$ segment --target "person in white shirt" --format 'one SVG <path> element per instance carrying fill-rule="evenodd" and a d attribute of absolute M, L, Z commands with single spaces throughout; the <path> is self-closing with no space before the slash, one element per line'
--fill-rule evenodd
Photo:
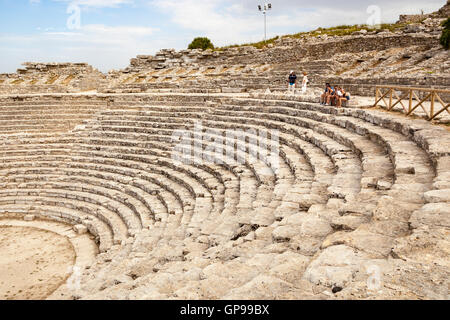
<path fill-rule="evenodd" d="M 302 89 L 302 93 L 305 94 L 307 90 L 307 86 L 309 82 L 308 77 L 306 72 L 303 72 Z"/>
<path fill-rule="evenodd" d="M 338 96 L 336 100 L 336 106 L 338 107 L 342 107 L 344 102 L 346 102 L 350 100 L 350 93 L 346 92 L 343 88 L 339 88 L 339 89 L 337 92 Z"/>

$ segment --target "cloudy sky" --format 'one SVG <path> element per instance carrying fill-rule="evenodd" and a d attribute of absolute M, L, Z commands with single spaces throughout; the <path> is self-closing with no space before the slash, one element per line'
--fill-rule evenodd
<path fill-rule="evenodd" d="M 87 62 L 105 72 L 111 69 L 125 68 L 129 63 L 129 59 L 139 54 L 153 54 L 162 48 L 185 49 L 195 36 L 208 36 L 216 46 L 258 41 L 263 40 L 264 28 L 263 16 L 256 7 L 265 0 L 0 0 L 0 73 L 13 72 L 25 61 L 62 62 Z M 273 8 L 268 14 L 268 37 L 345 24 L 369 23 L 379 17 L 382 22 L 395 22 L 399 14 L 408 13 L 432 12 L 441 7 L 447 0 L 317 0 L 313 1 L 299 0 L 271 0 Z"/>

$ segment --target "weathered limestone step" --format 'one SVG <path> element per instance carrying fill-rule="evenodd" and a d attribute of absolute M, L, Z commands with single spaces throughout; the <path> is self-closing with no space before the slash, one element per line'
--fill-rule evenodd
<path fill-rule="evenodd" d="M 177 182 L 186 185 L 186 181 L 188 182 L 187 187 L 190 188 L 191 194 L 193 198 L 191 202 L 192 205 L 196 203 L 196 198 L 205 198 L 205 200 L 211 204 L 214 199 L 213 195 L 206 189 L 199 185 L 198 185 L 197 181 L 189 177 L 184 176 L 184 177 L 178 179 Z M 176 171 L 171 171 L 167 170 L 168 172 L 164 174 L 171 179 L 175 179 L 176 175 Z M 186 196 L 181 197 L 184 202 L 188 203 Z M 140 160 L 145 159 L 140 156 L 134 160 Z M 98 152 L 93 155 L 99 156 Z M 174 191 L 178 188 L 172 187 Z M 157 171 L 157 169 L 153 169 L 153 171 Z M 197 189 L 192 189 L 192 186 Z M 157 162 L 161 164 L 160 160 Z"/>
<path fill-rule="evenodd" d="M 216 134 L 208 133 L 210 134 L 204 135 L 204 136 L 209 139 L 213 139 L 213 136 L 217 136 L 217 132 Z M 166 132 L 165 129 L 163 130 L 158 130 L 157 133 Z M 225 142 L 229 141 L 227 140 L 229 139 L 219 138 Z M 169 132 L 171 131 L 167 132 L 167 134 L 171 133 Z M 115 128 L 111 128 L 109 129 L 113 129 Z"/>
<path fill-rule="evenodd" d="M 113 158 L 123 160 L 129 162 L 138 162 L 142 163 L 142 166 L 137 168 L 148 171 L 150 175 L 152 173 L 161 175 L 181 185 L 185 186 L 193 197 L 196 197 L 200 195 L 210 195 L 210 191 L 212 187 L 207 186 L 205 182 L 198 176 L 193 176 L 193 174 L 187 171 L 182 171 L 170 163 L 161 161 L 151 156 L 131 153 L 129 148 L 127 153 L 122 147 L 121 149 L 125 152 L 117 153 L 109 148 L 101 147 L 103 148 L 95 147 L 98 151 L 93 151 L 85 152 L 83 145 L 78 145 L 76 149 L 78 154 L 81 156 L 87 156 L 89 155 L 104 159 Z"/>
<path fill-rule="evenodd" d="M 410 124 L 413 122 L 404 119 L 400 119 L 393 116 L 383 114 L 382 118 L 379 113 L 363 110 L 341 109 L 311 105 L 302 103 L 294 103 L 279 101 L 277 102 L 295 109 L 311 111 L 308 114 L 316 114 L 315 118 L 319 121 L 329 121 L 329 122 L 355 132 L 359 134 L 367 136 L 382 144 L 390 154 L 391 158 L 395 158 L 394 152 L 389 145 L 390 141 L 407 144 L 406 151 L 411 151 L 412 154 L 416 154 L 417 146 L 409 139 L 410 132 L 418 131 L 422 133 L 421 129 L 425 124 L 418 122 L 416 126 Z M 419 150 L 419 152 L 416 156 L 416 160 L 423 159 L 417 163 L 424 168 L 420 163 L 424 161 L 429 162 L 425 153 Z M 337 115 L 337 117 L 324 117 L 323 115 Z M 399 158 L 404 157 L 399 151 Z M 266 102 L 273 105 L 273 101 Z M 412 137 L 418 141 L 419 137 L 416 138 Z M 381 123 L 384 127 L 379 127 Z M 400 172 L 402 168 L 400 165 Z M 324 114 L 321 116 L 320 113 Z"/>
<path fill-rule="evenodd" d="M 224 180 L 236 179 L 234 175 L 230 175 L 231 171 L 228 170 L 232 170 L 229 168 L 226 170 L 221 169 L 219 166 L 214 165 L 213 167 L 206 165 L 202 165 L 198 167 L 201 168 L 216 178 L 218 178 L 223 181 Z M 119 144 L 124 144 L 132 146 L 129 150 L 132 150 L 136 144 L 133 140 L 124 141 L 126 140 L 121 140 L 120 139 Z M 151 145 L 152 149 L 151 150 L 158 150 L 158 148 L 161 148 L 161 150 L 165 150 L 164 149 L 163 145 L 159 145 L 153 144 Z M 168 155 L 163 153 L 164 154 L 158 153 L 153 153 L 154 156 L 159 156 L 168 157 Z M 107 143 L 108 139 L 103 139 L 101 140 L 103 144 Z M 114 143 L 115 146 L 119 143 Z M 145 149 L 148 150 L 150 149 Z M 150 151 L 148 152 L 151 153 Z"/>
<path fill-rule="evenodd" d="M 42 156 L 37 156 L 31 157 L 28 160 L 39 161 L 45 160 L 50 162 L 54 159 L 64 162 L 64 166 L 79 167 L 79 163 L 86 164 L 90 164 L 92 169 L 96 170 L 101 167 L 100 171 L 106 171 L 119 174 L 125 176 L 130 176 L 130 172 L 134 172 L 131 176 L 138 177 L 151 183 L 159 186 L 175 196 L 176 201 L 181 207 L 181 212 L 183 205 L 182 197 L 170 187 L 171 183 L 170 180 L 163 176 L 153 174 L 144 170 L 139 170 L 139 164 L 136 170 L 136 164 L 130 164 L 130 161 L 124 161 L 113 158 L 111 159 L 93 158 L 89 156 L 84 157 L 80 156 L 73 156 L 68 159 L 66 158 L 50 158 Z M 9 158 L 7 162 L 14 163 L 15 158 Z M 185 188 L 186 192 L 185 196 L 188 196 L 189 192 Z M 49 166 L 58 166 L 54 163 Z M 164 183 L 160 182 L 162 181 L 167 181 Z"/>
<path fill-rule="evenodd" d="M 15 189 L 18 195 L 23 194 L 30 195 L 49 196 L 60 197 L 82 201 L 93 204 L 119 216 L 128 230 L 128 234 L 132 235 L 141 228 L 141 224 L 131 209 L 119 202 L 99 194 L 93 193 L 88 187 L 75 184 L 66 184 L 57 182 L 37 181 L 29 182 L 24 182 L 19 184 L 11 183 L 6 183 L 6 190 L 0 190 L 2 194 L 14 195 L 14 191 Z"/>
<path fill-rule="evenodd" d="M 246 207 L 241 207 L 244 208 Z"/>
<path fill-rule="evenodd" d="M 28 144 L 23 146 L 26 151 L 18 151 L 22 148 L 17 147 L 16 151 L 8 151 L 0 154 L 6 157 L 11 156 L 25 156 L 29 155 L 50 154 L 67 154 L 73 150 L 71 149 L 64 149 L 62 144 L 60 149 L 47 149 L 44 147 L 51 148 L 47 145 L 42 145 Z M 179 170 L 191 176 L 195 179 L 199 181 L 205 188 L 210 189 L 211 187 L 207 186 L 203 180 L 198 175 L 194 174 L 188 170 L 180 168 L 170 164 L 168 162 L 164 162 L 159 165 L 165 165 L 175 170 Z M 110 152 L 115 152 L 122 153 L 123 150 L 130 150 L 123 147 L 111 147 L 106 149 Z M 85 148 L 87 148 L 98 151 L 98 147 L 94 146 L 83 146 Z M 133 149 L 138 155 L 139 149 L 133 147 Z M 148 154 L 143 148 L 140 152 L 143 154 Z M 40 150 L 43 148 L 45 151 Z M 7 148 L 11 150 L 11 147 Z M 157 160 L 159 164 L 159 160 Z M 66 145 L 63 146 L 67 147 Z M 70 147 L 73 148 L 73 146 Z"/>
<path fill-rule="evenodd" d="M 23 169 L 19 171 L 16 166 L 13 174 L 9 173 L 5 179 L 4 183 L 41 181 L 52 182 L 63 182 L 77 184 L 83 184 L 83 189 L 118 201 L 130 208 L 140 220 L 144 228 L 153 223 L 154 210 L 147 198 L 151 198 L 151 195 L 131 185 L 132 181 L 131 178 L 128 183 L 122 182 L 118 182 L 117 178 L 110 175 L 108 176 L 101 172 L 101 179 L 97 178 L 99 172 L 88 170 L 71 170 L 60 168 L 56 171 L 52 168 L 37 168 L 35 167 L 31 170 Z M 89 189 L 91 185 L 95 189 Z"/>
<path fill-rule="evenodd" d="M 57 193 L 56 190 L 52 193 L 45 191 L 35 189 L 23 190 L 25 189 L 16 190 L 12 189 L 7 191 L 0 190 L 0 194 L 2 195 L 0 203 L 1 206 L 10 205 L 20 205 L 25 207 L 28 206 L 32 207 L 41 205 L 71 209 L 81 213 L 81 217 L 88 215 L 94 216 L 106 224 L 112 232 L 114 244 L 120 244 L 128 238 L 128 231 L 124 223 L 116 214 L 105 208 L 91 203 L 65 197 L 63 193 Z M 69 218 L 72 216 L 66 215 L 65 217 L 61 211 L 61 217 Z M 78 219 L 75 215 L 76 220 L 78 223 Z M 29 212 L 28 208 L 25 212 Z"/>
<path fill-rule="evenodd" d="M 152 124 L 152 126 L 155 126 L 155 124 Z M 156 123 L 156 125 L 157 125 L 157 124 Z"/>
<path fill-rule="evenodd" d="M 286 107 L 276 107 L 268 106 L 263 109 L 251 106 L 240 107 L 236 106 L 222 106 L 219 110 L 226 109 L 222 112 L 230 112 L 227 110 L 231 109 L 236 113 L 259 118 L 262 114 L 264 118 L 270 119 L 274 118 L 291 120 L 295 117 L 301 117 L 303 126 L 324 134 L 337 141 L 344 144 L 352 149 L 360 158 L 363 165 L 363 178 L 364 180 L 363 187 L 376 187 L 378 181 L 387 182 L 391 180 L 391 171 L 393 171 L 392 166 L 385 154 L 384 150 L 379 146 L 366 138 L 350 132 L 342 128 L 334 126 L 329 126 L 325 123 L 332 123 L 331 116 L 323 115 L 320 117 L 320 121 L 307 120 L 302 118 L 308 118 L 317 119 L 317 114 L 309 111 L 300 110 L 296 110 Z"/>
<path fill-rule="evenodd" d="M 164 141 L 164 139 L 166 137 L 162 136 L 163 137 L 156 135 L 156 136 L 152 138 L 163 138 L 163 139 L 158 139 L 158 141 Z M 234 166 L 237 164 L 235 160 L 232 161 L 231 165 Z M 248 164 L 248 162 L 246 162 L 246 166 L 248 166 L 251 170 L 252 166 L 252 165 Z M 257 178 L 257 181 L 261 182 L 261 179 L 257 176 L 254 177 Z M 226 150 L 230 147 L 226 146 L 225 148 Z M 250 176 L 254 175 L 254 173 L 252 174 L 250 174 Z M 104 135 L 105 133 L 106 132 L 101 133 Z M 171 132 L 167 132 L 168 135 Z M 222 159 L 218 159 L 222 161 L 224 160 Z M 249 170 L 247 169 L 242 169 L 245 170 Z M 116 128 L 112 128 L 110 129 L 114 129 Z M 194 144 L 194 148 L 196 147 Z M 233 150 L 232 150 L 233 152 L 235 151 Z M 159 130 L 158 132 L 160 132 Z M 148 138 L 148 135 L 147 136 Z M 195 140 L 195 137 L 194 138 Z"/>
<path fill-rule="evenodd" d="M 350 121 L 361 130 L 370 130 L 368 134 L 385 144 L 394 165 L 395 183 L 389 192 L 389 194 L 395 197 L 404 197 L 405 201 L 413 201 L 422 202 L 423 193 L 431 189 L 431 184 L 434 177 L 434 171 L 431 165 L 428 155 L 413 142 L 404 136 L 391 130 L 378 127 L 358 119 L 354 119 L 348 120 L 346 116 L 347 126 L 352 126 L 347 122 Z M 409 192 L 405 193 L 406 189 Z"/>
<path fill-rule="evenodd" d="M 32 149 L 30 145 L 25 150 L 19 147 L 15 148 L 10 148 L 8 145 L 8 150 L 0 153 L 0 157 L 6 158 L 13 157 L 22 157 L 22 158 L 30 156 L 43 155 L 64 155 L 69 156 L 71 151 L 69 149 L 62 147 L 58 149 L 54 148 L 51 148 L 39 145 L 40 146 L 35 146 L 35 149 Z"/>
<path fill-rule="evenodd" d="M 344 130 L 339 128 L 335 128 L 329 129 L 321 123 L 316 123 L 311 121 L 311 125 L 308 120 L 304 126 L 313 129 L 343 143 L 359 154 L 363 164 L 363 170 L 365 169 L 364 164 L 368 162 L 371 166 L 375 166 L 380 162 L 385 164 L 380 169 L 377 165 L 375 172 L 369 165 L 370 171 L 367 170 L 363 171 L 363 189 L 368 187 L 382 189 L 390 189 L 391 185 L 389 178 L 390 174 L 389 172 L 393 170 L 389 160 L 382 149 L 369 140 L 358 135 L 354 134 L 353 136 Z M 241 115 L 250 116 L 254 118 L 261 117 L 262 114 L 264 118 L 276 118 L 281 117 L 279 113 L 281 108 L 272 107 L 277 111 L 273 111 L 270 106 L 262 110 L 258 108 L 258 113 L 249 111 L 255 109 L 254 107 L 232 107 L 226 107 L 226 114 L 230 113 L 229 109 L 232 109 L 234 113 Z M 360 213 L 354 213 L 362 210 L 362 212 L 370 212 L 368 204 L 365 208 L 358 209 L 354 206 L 347 206 L 348 210 L 342 213 L 347 215 L 339 219 L 343 221 L 350 219 L 356 220 L 351 227 L 355 229 L 359 225 L 367 221 L 367 218 L 361 218 L 353 215 Z M 377 199 L 380 195 L 375 194 L 369 191 L 371 195 L 369 198 L 371 203 L 376 203 Z M 296 111 L 289 110 L 289 114 L 296 114 Z M 373 153 L 378 153 L 378 157 L 374 158 Z M 360 199 L 356 197 L 355 202 L 358 203 Z M 292 116 L 287 116 L 284 118 L 289 118 Z M 385 169 L 387 174 L 382 170 Z M 382 186 L 386 183 L 386 187 Z"/>
<path fill-rule="evenodd" d="M 50 123 L 55 123 L 64 121 L 69 122 L 81 122 L 92 117 L 92 114 L 84 114 L 79 112 L 71 114 L 70 113 L 62 114 L 54 113 L 56 112 L 46 114 L 40 113 L 35 115 L 31 115 L 28 111 L 27 114 L 22 116 L 16 115 L 4 115 L 0 114 L 0 125 L 15 125 L 16 123 L 25 124 L 33 124 L 39 122 Z"/>
<path fill-rule="evenodd" d="M 44 219 L 50 219 L 51 221 L 46 220 L 45 223 L 53 221 L 71 225 L 80 224 L 84 225 L 88 229 L 89 233 L 95 237 L 95 241 L 98 245 L 99 252 L 107 252 L 114 244 L 113 235 L 109 225 L 96 217 L 77 210 L 64 207 L 38 204 L 33 204 L 28 207 L 27 212 L 32 213 L 37 217 L 41 217 Z M 0 213 L 19 213 L 23 214 L 24 204 L 10 205 L 4 205 L 0 206 Z M 36 221 L 40 226 L 44 223 L 40 221 Z M 4 219 L 0 220 L 0 221 L 4 221 Z"/>
<path fill-rule="evenodd" d="M 95 261 L 96 256 L 98 252 L 98 249 L 88 235 L 77 235 L 72 231 L 67 232 L 68 226 L 64 224 L 50 221 L 36 221 L 26 222 L 22 220 L 10 219 L 2 219 L 0 222 L 0 226 L 13 226 L 30 227 L 48 231 L 61 235 L 69 239 L 76 253 L 76 258 L 74 266 L 83 269 L 88 266 L 90 267 Z"/>
<path fill-rule="evenodd" d="M 330 156 L 333 162 L 338 169 L 337 176 L 334 178 L 333 185 L 329 187 L 330 196 L 342 198 L 358 193 L 360 190 L 360 169 L 358 167 L 360 166 L 359 159 L 347 148 L 331 140 L 327 137 L 319 136 L 308 129 L 301 130 L 297 127 L 285 124 L 279 125 L 274 123 L 274 127 L 282 131 L 279 136 L 289 141 L 289 140 L 296 139 L 289 135 L 294 134 L 299 138 L 312 143 L 320 148 Z M 245 128 L 253 127 L 258 128 L 258 126 L 265 124 L 267 122 L 258 120 L 245 118 L 231 117 L 235 123 L 245 124 L 247 125 L 239 125 Z M 216 119 L 221 119 L 226 117 L 216 116 L 212 116 Z M 344 180 L 343 176 L 347 176 Z"/>

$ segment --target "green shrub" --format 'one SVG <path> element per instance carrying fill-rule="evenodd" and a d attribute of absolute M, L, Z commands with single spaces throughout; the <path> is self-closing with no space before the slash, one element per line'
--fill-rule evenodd
<path fill-rule="evenodd" d="M 209 39 L 205 37 L 198 37 L 194 39 L 189 46 L 188 49 L 200 49 L 205 50 L 210 49 L 214 49 L 214 46 L 210 40 L 211 39 Z"/>
<path fill-rule="evenodd" d="M 441 45 L 447 50 L 450 48 L 450 18 L 448 18 L 443 24 L 444 30 L 443 28 L 442 34 L 440 40 Z"/>

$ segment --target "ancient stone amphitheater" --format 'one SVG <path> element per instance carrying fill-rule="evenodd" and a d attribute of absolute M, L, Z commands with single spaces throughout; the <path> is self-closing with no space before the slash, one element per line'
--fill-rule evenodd
<path fill-rule="evenodd" d="M 282 93 L 287 69 L 309 70 L 313 86 L 327 80 L 347 86 L 357 95 L 373 95 L 373 85 L 382 84 L 449 87 L 449 53 L 439 47 L 439 12 L 392 31 L 387 30 L 359 31 L 352 35 L 282 38 L 264 49 L 248 47 L 203 52 L 163 50 L 155 56 L 138 56 L 128 68 L 105 75 L 85 64 L 51 64 L 29 63 L 16 74 L 0 75 L 0 231 L 0 299 L 434 299 L 449 299 L 450 207 L 450 135 L 448 127 L 354 104 L 344 109 L 318 105 L 315 92 L 310 96 L 290 96 Z M 276 161 L 260 150 L 276 151 Z M 244 132 L 244 140 L 228 133 Z M 448 16 L 448 5 L 439 11 Z"/>

